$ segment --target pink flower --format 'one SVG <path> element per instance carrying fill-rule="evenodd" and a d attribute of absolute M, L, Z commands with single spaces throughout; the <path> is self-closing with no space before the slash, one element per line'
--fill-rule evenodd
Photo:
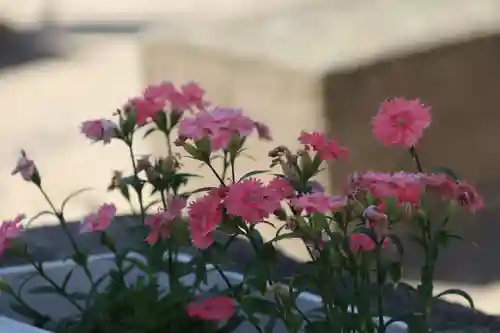
<path fill-rule="evenodd" d="M 220 198 L 217 196 L 208 194 L 203 197 L 198 199 L 190 204 L 188 210 L 188 217 L 189 215 L 188 223 L 193 243 L 197 248 L 204 249 L 209 247 L 213 242 L 213 237 L 212 232 L 215 230 L 222 219 L 222 213 L 220 207 Z"/>
<path fill-rule="evenodd" d="M 200 87 L 199 85 L 194 82 L 190 82 L 180 87 L 188 106 L 196 106 L 200 110 L 204 110 L 208 103 L 204 100 L 205 90 Z"/>
<path fill-rule="evenodd" d="M 115 216 L 116 212 L 116 208 L 114 204 L 102 204 L 96 212 L 91 213 L 85 216 L 81 221 L 82 225 L 81 229 L 81 233 L 90 232 L 102 231 L 108 228 L 112 220 Z"/>
<path fill-rule="evenodd" d="M 91 120 L 83 122 L 81 128 L 82 133 L 88 138 L 95 142 L 103 141 L 104 144 L 110 143 L 111 139 L 116 136 L 116 124 L 110 120 L 104 119 L 94 119 L 96 120 Z"/>
<path fill-rule="evenodd" d="M 442 173 L 436 174 L 423 175 L 422 180 L 426 188 L 427 189 L 436 193 L 442 198 L 446 200 L 453 199 L 457 196 L 458 187 L 456 182 L 447 175 Z"/>
<path fill-rule="evenodd" d="M 137 97 L 129 100 L 129 106 L 133 106 L 134 110 L 135 110 L 136 122 L 137 125 L 143 125 L 155 117 L 158 112 L 160 112 L 163 108 L 162 104 L 141 97 Z"/>
<path fill-rule="evenodd" d="M 484 207 L 484 202 L 482 198 L 474 187 L 469 184 L 465 182 L 459 182 L 457 188 L 457 199 L 460 205 L 468 208 L 470 212 L 476 212 Z"/>
<path fill-rule="evenodd" d="M 279 178 L 277 177 L 272 180 L 269 183 L 267 187 L 271 190 L 275 192 L 278 197 L 282 200 L 294 196 L 294 190 L 291 185 L 290 182 L 283 178 Z"/>
<path fill-rule="evenodd" d="M 383 102 L 378 113 L 372 120 L 373 130 L 374 136 L 383 144 L 387 146 L 399 146 L 408 148 L 416 145 L 422 135 L 424 130 L 430 125 L 431 121 L 430 108 L 420 103 L 419 99 L 411 100 L 407 100 L 403 98 L 394 98 Z"/>
<path fill-rule="evenodd" d="M 252 178 L 250 178 L 243 181 L 230 185 L 224 203 L 228 213 L 233 216 L 238 216 L 247 222 L 253 224 L 258 223 L 269 216 L 273 212 L 280 208 L 280 203 L 283 198 L 281 191 L 274 188 L 270 188 L 266 186 L 259 180 Z"/>
<path fill-rule="evenodd" d="M 318 156 L 323 160 L 337 160 L 344 159 L 348 157 L 348 149 L 339 145 L 335 140 L 331 140 L 327 139 L 324 135 L 317 132 L 302 132 L 299 138 L 300 143 L 304 144 L 307 149 L 312 149 L 317 152 Z"/>
<path fill-rule="evenodd" d="M 374 241 L 368 235 L 361 233 L 353 233 L 349 239 L 349 243 L 350 251 L 354 253 L 366 251 L 370 251 L 374 250 L 376 245 Z M 390 244 L 390 240 L 386 237 L 382 243 L 382 248 L 387 248 Z"/>
<path fill-rule="evenodd" d="M 306 194 L 299 197 L 291 200 L 292 205 L 296 208 L 304 210 L 309 214 L 317 212 L 322 213 L 326 213 L 337 210 L 345 206 L 347 202 L 346 197 L 336 196 L 330 196 L 324 193 L 320 192 L 316 192 L 314 193 Z"/>
<path fill-rule="evenodd" d="M 196 141 L 206 137 L 210 138 L 212 150 L 226 149 L 232 137 L 236 135 L 242 137 L 250 135 L 254 128 L 254 122 L 249 118 L 243 115 L 241 110 L 225 108 L 215 108 L 214 110 L 208 111 L 202 111 L 198 113 L 193 117 L 182 119 L 179 124 L 179 135 Z"/>
<path fill-rule="evenodd" d="M 153 244 L 157 243 L 160 238 L 166 238 L 170 236 L 171 228 L 174 222 L 182 215 L 182 211 L 186 205 L 186 200 L 180 197 L 169 196 L 167 200 L 167 210 L 156 214 L 146 219 L 145 224 L 150 227 L 150 231 L 146 239 L 149 244 Z"/>
<path fill-rule="evenodd" d="M 17 238 L 22 230 L 22 226 L 21 223 L 25 216 L 24 214 L 19 214 L 12 220 L 7 220 L 3 221 L 0 225 L 0 256 L 7 248 L 11 247 L 12 239 Z"/>
<path fill-rule="evenodd" d="M 225 320 L 231 317 L 235 311 L 234 304 L 233 300 L 226 296 L 212 296 L 214 297 L 207 298 L 199 302 L 195 300 L 195 301 L 189 303 L 187 311 L 189 316 L 199 318 L 206 320 L 220 321 Z"/>
<path fill-rule="evenodd" d="M 18 173 L 20 173 L 22 177 L 25 181 L 32 181 L 35 174 L 37 172 L 35 164 L 32 160 L 28 158 L 24 150 L 22 150 L 20 154 L 20 156 L 14 169 L 12 172 L 12 176 Z"/>

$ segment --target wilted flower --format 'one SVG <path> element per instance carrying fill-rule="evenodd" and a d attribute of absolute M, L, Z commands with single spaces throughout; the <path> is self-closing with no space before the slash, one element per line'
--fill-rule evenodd
<path fill-rule="evenodd" d="M 101 141 L 105 144 L 110 143 L 111 139 L 116 136 L 116 132 L 117 126 L 113 121 L 105 119 L 97 119 L 93 120 L 89 120 L 82 123 L 81 130 L 83 134 L 94 142 L 98 142 Z"/>
<path fill-rule="evenodd" d="M 32 160 L 28 158 L 24 150 L 21 150 L 20 156 L 16 165 L 13 171 L 12 170 L 12 175 L 14 175 L 18 173 L 20 173 L 23 179 L 27 181 L 33 181 L 35 176 L 38 172 L 35 164 Z"/>

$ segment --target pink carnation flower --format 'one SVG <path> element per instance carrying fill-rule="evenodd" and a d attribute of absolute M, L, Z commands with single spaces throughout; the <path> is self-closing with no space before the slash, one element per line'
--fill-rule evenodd
<path fill-rule="evenodd" d="M 282 189 L 265 186 L 259 179 L 250 178 L 238 183 L 232 184 L 229 188 L 224 203 L 228 213 L 233 216 L 238 216 L 247 222 L 253 224 L 258 223 L 267 218 L 273 212 L 280 208 L 280 203 L 284 198 L 283 196 L 288 189 L 283 192 Z"/>
<path fill-rule="evenodd" d="M 84 217 L 81 222 L 82 224 L 81 233 L 90 232 L 103 231 L 109 227 L 116 213 L 116 208 L 114 204 L 102 204 L 97 211 L 89 214 Z"/>
<path fill-rule="evenodd" d="M 246 137 L 251 134 L 255 127 L 255 122 L 249 118 L 243 115 L 242 110 L 227 108 L 220 108 L 218 107 L 210 111 L 202 111 L 191 117 L 182 119 L 179 124 L 179 136 L 197 141 L 207 136 L 210 140 L 212 150 L 226 149 L 233 136 Z"/>
<path fill-rule="evenodd" d="M 158 242 L 160 238 L 165 238 L 170 237 L 171 228 L 173 223 L 182 215 L 182 211 L 186 205 L 186 200 L 182 198 L 170 196 L 167 200 L 167 210 L 158 213 L 146 219 L 145 224 L 150 227 L 150 231 L 145 240 L 150 244 L 154 244 Z"/>
<path fill-rule="evenodd" d="M 7 249 L 12 246 L 12 239 L 17 238 L 23 229 L 21 224 L 23 219 L 25 218 L 25 214 L 19 214 L 12 220 L 7 220 L 3 221 L 0 225 L 0 256 Z"/>
<path fill-rule="evenodd" d="M 97 142 L 101 141 L 105 144 L 110 143 L 111 139 L 116 136 L 116 124 L 110 120 L 104 119 L 94 119 L 96 120 L 91 120 L 83 122 L 81 128 L 82 133 L 88 138 L 92 140 L 93 142 Z"/>
<path fill-rule="evenodd" d="M 317 132 L 302 132 L 299 138 L 300 143 L 304 144 L 307 149 L 313 149 L 318 155 L 322 160 L 337 160 L 344 159 L 348 157 L 348 149 L 339 145 L 335 140 L 331 140 L 327 139 L 324 135 Z"/>
<path fill-rule="evenodd" d="M 27 157 L 26 153 L 22 150 L 20 154 L 20 156 L 14 169 L 12 172 L 12 176 L 18 173 L 20 173 L 22 177 L 25 181 L 31 181 L 36 171 L 36 167 L 34 162 L 30 159 Z"/>
<path fill-rule="evenodd" d="M 378 113 L 372 120 L 373 130 L 374 135 L 383 145 L 390 146 L 410 147 L 415 146 L 422 135 L 424 130 L 430 125 L 431 121 L 430 108 L 420 103 L 418 99 L 412 100 L 408 100 L 401 98 L 396 98 L 383 102 Z"/>
<path fill-rule="evenodd" d="M 193 82 L 188 83 L 181 86 L 181 90 L 184 96 L 184 98 L 189 107 L 196 106 L 200 110 L 204 110 L 208 103 L 204 100 L 205 90 L 200 87 L 197 83 Z"/>
<path fill-rule="evenodd" d="M 212 296 L 214 297 L 207 298 L 201 301 L 194 301 L 189 303 L 187 311 L 189 316 L 205 320 L 216 321 L 220 321 L 225 320 L 231 317 L 235 311 L 234 304 L 233 300 L 226 296 Z"/>
<path fill-rule="evenodd" d="M 222 213 L 220 207 L 220 198 L 217 196 L 208 194 L 203 197 L 198 199 L 190 204 L 188 208 L 188 217 L 189 215 L 188 223 L 193 243 L 197 248 L 204 249 L 209 247 L 214 242 L 212 232 L 215 230 L 222 219 Z"/>
<path fill-rule="evenodd" d="M 346 205 L 347 201 L 345 197 L 337 196 L 331 196 L 321 192 L 316 192 L 314 193 L 306 194 L 299 197 L 291 200 L 291 204 L 296 208 L 300 209 L 305 210 L 308 214 L 317 212 L 322 213 L 326 213 L 338 210 Z"/>
<path fill-rule="evenodd" d="M 163 107 L 162 104 L 152 101 L 142 97 L 137 97 L 130 100 L 128 106 L 133 106 L 135 112 L 136 120 L 136 124 L 140 126 L 145 124 L 156 116 L 157 113 L 161 111 Z"/>

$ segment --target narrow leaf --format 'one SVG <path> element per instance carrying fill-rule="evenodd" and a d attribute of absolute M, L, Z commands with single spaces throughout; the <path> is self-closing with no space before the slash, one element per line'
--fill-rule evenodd
<path fill-rule="evenodd" d="M 83 193 L 94 189 L 90 188 L 83 188 L 73 192 L 66 197 L 62 203 L 61 208 L 61 212 L 64 212 L 65 207 L 70 200 Z"/>
<path fill-rule="evenodd" d="M 257 175 L 269 172 L 269 170 L 256 170 L 248 172 L 241 177 L 238 181 L 239 182 L 240 182 L 245 179 Z"/>
<path fill-rule="evenodd" d="M 449 289 L 443 292 L 442 292 L 435 296 L 436 299 L 438 299 L 444 296 L 451 295 L 457 295 L 463 297 L 469 304 L 472 309 L 475 309 L 474 302 L 471 296 L 466 292 L 462 290 L 458 289 Z"/>

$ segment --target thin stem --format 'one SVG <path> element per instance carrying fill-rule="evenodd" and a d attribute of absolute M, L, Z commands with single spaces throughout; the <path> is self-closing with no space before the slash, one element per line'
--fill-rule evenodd
<path fill-rule="evenodd" d="M 213 263 L 212 264 L 212 265 L 219 274 L 226 284 L 229 289 L 233 288 L 231 283 L 227 277 L 224 273 L 223 271 L 217 264 Z"/>
<path fill-rule="evenodd" d="M 227 172 L 228 168 L 228 160 L 227 162 L 228 155 L 227 151 L 224 151 L 223 162 L 223 169 L 221 177 L 223 179 L 227 178 L 226 177 Z"/>
<path fill-rule="evenodd" d="M 40 263 L 40 265 L 39 265 L 27 255 L 23 257 L 26 260 L 32 265 L 41 277 L 45 280 L 53 287 L 56 292 L 65 298 L 81 312 L 85 311 L 84 310 L 82 306 L 81 306 L 68 295 L 63 288 L 62 288 L 56 283 L 47 275 L 45 273 Z"/>
<path fill-rule="evenodd" d="M 413 145 L 410 149 L 410 153 L 412 157 L 416 164 L 417 169 L 421 174 L 423 171 L 422 165 L 421 163 L 415 147 Z"/>
<path fill-rule="evenodd" d="M 230 160 L 231 165 L 231 169 L 232 181 L 234 183 L 236 182 L 235 171 L 235 162 L 236 158 L 235 157 L 231 157 L 231 162 Z"/>
<path fill-rule="evenodd" d="M 128 150 L 129 148 L 129 153 L 132 163 L 134 175 L 136 181 L 139 181 L 136 162 L 131 142 L 127 142 Z M 146 223 L 145 222 L 145 210 L 143 202 L 142 191 L 142 189 L 138 189 L 134 187 L 136 191 L 138 198 L 140 208 L 142 224 Z"/>
<path fill-rule="evenodd" d="M 37 186 L 54 213 L 57 217 L 59 221 L 63 231 L 66 235 L 69 240 L 72 247 L 78 260 L 78 264 L 83 268 L 85 273 L 91 284 L 93 291 L 94 287 L 94 284 L 92 275 L 87 265 L 86 255 L 80 250 L 69 229 L 66 221 L 64 217 L 63 213 L 58 211 L 50 198 L 43 188 L 42 186 Z"/>
<path fill-rule="evenodd" d="M 175 278 L 174 265 L 173 261 L 174 255 L 173 240 L 169 239 L 167 244 L 169 253 L 168 258 L 168 276 L 170 288 L 173 288 L 174 284 L 174 276 Z M 165 194 L 163 190 L 159 190 L 164 210 L 165 212 L 168 209 Z M 170 237 L 173 237 L 173 234 L 171 234 Z"/>
<path fill-rule="evenodd" d="M 171 139 L 170 135 L 171 133 L 172 132 L 169 131 L 165 132 L 165 134 L 167 143 L 168 155 L 170 158 L 173 154 L 173 151 Z"/>
<path fill-rule="evenodd" d="M 217 178 L 222 186 L 225 186 L 225 182 L 224 181 L 220 176 L 212 165 L 210 161 L 209 161 L 207 162 L 206 163 L 209 168 L 210 168 L 213 173 Z"/>

